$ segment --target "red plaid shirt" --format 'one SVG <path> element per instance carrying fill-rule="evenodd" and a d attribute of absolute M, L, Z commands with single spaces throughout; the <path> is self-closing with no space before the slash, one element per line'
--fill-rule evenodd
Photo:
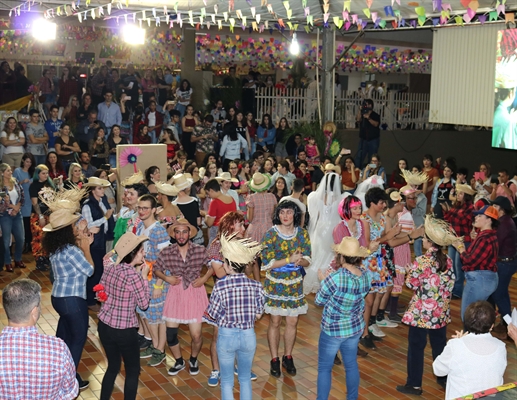
<path fill-rule="evenodd" d="M 485 231 L 480 231 L 478 235 L 467 251 L 460 254 L 460 257 L 463 265 L 462 270 L 467 271 L 484 270 L 497 271 L 497 266 L 496 264 L 498 252 L 498 242 L 496 232 L 495 230 L 483 230 Z"/>
<path fill-rule="evenodd" d="M 460 208 L 454 208 L 444 213 L 444 219 L 450 223 L 452 228 L 458 236 L 463 236 L 465 242 L 471 242 L 472 240 L 470 234 L 474 217 L 473 213 L 474 209 L 472 202 L 464 202 Z"/>

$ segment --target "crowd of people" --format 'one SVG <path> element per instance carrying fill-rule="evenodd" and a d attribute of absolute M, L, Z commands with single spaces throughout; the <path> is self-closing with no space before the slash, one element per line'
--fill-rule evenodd
<path fill-rule="evenodd" d="M 206 385 L 221 388 L 222 399 L 233 398 L 233 375 L 237 373 L 242 399 L 251 399 L 256 338 L 253 325 L 264 313 L 269 315 L 268 337 L 271 376 L 298 373 L 293 356 L 299 318 L 308 312 L 307 294 L 315 293 L 315 304 L 323 308 L 318 350 L 318 399 L 329 398 L 333 364 L 345 364 L 348 399 L 357 399 L 360 377 L 356 358 L 381 345 L 385 330 L 409 325 L 407 381 L 396 389 L 405 394 L 421 395 L 425 348 L 428 334 L 433 351 L 434 371 L 447 399 L 499 385 L 506 366 L 506 352 L 499 339 L 516 338 L 514 327 L 501 319 L 496 327 L 496 309 L 501 316 L 512 313 L 508 287 L 517 267 L 517 232 L 515 216 L 517 176 L 500 167 L 496 177 L 487 161 L 473 174 L 458 165 L 452 156 L 444 160 L 425 154 L 421 165 L 410 166 L 403 158 L 391 174 L 383 167 L 378 150 L 378 119 L 367 100 L 358 118 L 362 140 L 355 160 L 349 150 L 343 148 L 335 160 L 315 145 L 315 137 L 287 136 L 289 123 L 284 117 L 276 127 L 268 114 L 257 125 L 252 113 L 245 114 L 218 101 L 210 114 L 198 117 L 190 101 L 192 89 L 188 80 L 181 81 L 174 101 L 148 70 L 141 79 L 132 66 L 118 79 L 118 71 L 102 65 L 80 103 L 60 113 L 60 104 L 76 104 L 71 100 L 49 105 L 47 122 L 40 122 L 40 110 L 29 110 L 30 121 L 24 128 L 12 117 L 7 120 L 0 138 L 4 149 L 0 170 L 3 181 L 0 211 L 5 272 L 24 267 L 22 252 L 32 252 L 38 271 L 49 271 L 53 286 L 50 300 L 59 317 L 56 335 L 66 343 L 60 383 L 45 388 L 45 398 L 71 398 L 90 384 L 76 372 L 87 337 L 89 312 L 98 313 L 98 334 L 109 364 L 102 383 L 101 399 L 109 399 L 123 360 L 126 373 L 124 393 L 126 399 L 136 398 L 141 358 L 154 368 L 163 365 L 168 347 L 174 359 L 167 374 L 199 373 L 198 357 L 203 346 L 203 323 L 214 325 L 210 346 L 212 369 Z M 0 355 L 11 338 L 36 337 L 40 289 L 34 282 L 21 280 L 3 289 L 4 304 L 10 325 L 0 336 Z M 160 142 L 167 145 L 167 172 L 154 165 L 121 180 L 115 167 L 116 145 L 129 143 L 142 144 Z M 9 374 L 8 359 L 0 357 L 0 380 L 16 382 L 9 386 L 0 385 L 0 397 L 9 398 L 30 380 Z M 451 322 L 450 302 L 461 298 L 461 318 L 467 331 L 447 343 L 447 325 Z M 405 286 L 414 293 L 405 312 L 399 316 L 399 298 Z M 192 341 L 189 350 L 182 349 L 178 338 L 185 323 Z M 463 343 L 465 369 L 455 369 L 458 343 Z M 494 367 L 480 375 L 484 357 L 493 356 Z M 38 355 L 63 342 L 38 337 L 49 342 Z M 212 278 L 215 283 L 210 298 L 204 285 Z M 132 129 L 124 129 L 129 114 L 133 116 Z M 168 75 L 155 71 L 165 82 Z M 166 96 L 162 107 L 156 102 Z"/>

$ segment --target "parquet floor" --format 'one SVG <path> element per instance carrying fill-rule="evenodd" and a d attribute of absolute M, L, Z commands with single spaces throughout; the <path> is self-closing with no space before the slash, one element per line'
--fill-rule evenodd
<path fill-rule="evenodd" d="M 269 376 L 269 365 L 270 357 L 267 344 L 266 333 L 268 322 L 268 315 L 264 316 L 256 325 L 257 341 L 257 350 L 253 370 L 258 376 L 258 380 L 252 383 L 254 399 L 316 399 L 317 361 L 317 347 L 321 310 L 313 304 L 314 294 L 308 297 L 309 305 L 309 314 L 300 318 L 297 340 L 293 355 L 298 372 L 297 377 L 283 375 L 278 379 Z M 411 398 L 397 392 L 394 386 L 405 383 L 406 373 L 407 327 L 401 325 L 397 328 L 384 330 L 388 335 L 375 351 L 370 351 L 368 357 L 359 359 L 361 379 L 359 398 L 364 400 L 395 399 L 406 399 Z M 207 384 L 207 378 L 211 370 L 209 351 L 212 327 L 205 325 L 203 333 L 204 339 L 202 353 L 199 357 L 200 365 L 200 374 L 193 377 L 185 370 L 174 377 L 168 375 L 167 370 L 174 362 L 169 352 L 165 363 L 157 367 L 148 367 L 145 360 L 141 361 L 142 368 L 138 393 L 138 399 L 213 400 L 220 398 L 220 388 L 210 388 Z M 90 387 L 80 393 L 79 399 L 87 400 L 99 398 L 101 383 L 106 366 L 106 361 L 98 338 L 96 326 L 96 315 L 92 313 L 88 338 L 79 368 L 82 378 L 90 381 Z M 1 272 L 0 277 L 0 290 L 13 279 L 27 277 L 38 281 L 43 287 L 42 312 L 38 325 L 41 332 L 54 336 L 58 317 L 50 302 L 51 285 L 47 274 L 34 270 L 34 263 L 31 256 L 24 256 L 24 261 L 29 267 L 25 270 L 16 269 L 15 273 Z M 432 373 L 430 346 L 426 350 L 426 361 L 423 386 L 424 393 L 421 399 L 431 400 L 444 398 L 444 391 L 436 384 Z M 345 374 L 342 366 L 334 366 L 331 399 L 340 400 L 346 398 Z M 511 342 L 507 342 L 508 356 L 508 365 L 505 376 L 505 382 L 517 382 L 517 349 Z M 459 307 L 460 303 L 456 300 L 452 305 L 453 322 L 449 326 L 448 337 L 452 335 L 455 329 L 460 329 Z M 189 333 L 182 329 L 180 337 L 184 358 L 189 355 Z M 123 376 L 118 376 L 112 398 L 119 400 L 123 399 Z M 513 279 L 511 286 L 512 303 L 517 306 L 517 280 Z M 399 303 L 406 304 L 411 293 L 406 289 Z M 0 330 L 7 322 L 5 312 L 0 312 Z M 236 397 L 238 400 L 238 382 L 236 378 Z"/>

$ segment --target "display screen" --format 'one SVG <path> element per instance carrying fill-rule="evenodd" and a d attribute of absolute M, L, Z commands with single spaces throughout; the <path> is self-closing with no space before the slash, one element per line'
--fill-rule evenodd
<path fill-rule="evenodd" d="M 516 97 L 517 91 L 517 28 L 498 31 L 497 42 L 497 48 L 495 82 L 495 95 L 494 114 L 492 136 L 492 147 L 517 150 L 517 101 Z"/>

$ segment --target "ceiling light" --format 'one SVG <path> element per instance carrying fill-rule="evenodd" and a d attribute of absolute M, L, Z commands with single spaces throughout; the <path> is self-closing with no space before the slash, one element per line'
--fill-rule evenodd
<path fill-rule="evenodd" d="M 42 41 L 55 40 L 56 38 L 56 24 L 44 19 L 38 19 L 33 22 L 32 27 L 32 34 L 35 39 Z"/>
<path fill-rule="evenodd" d="M 293 36 L 293 38 L 291 42 L 289 50 L 292 55 L 298 55 L 300 51 L 300 47 L 298 42 L 297 40 L 296 33 L 294 33 Z"/>
<path fill-rule="evenodd" d="M 140 45 L 144 44 L 145 40 L 145 30 L 137 27 L 133 25 L 125 25 L 122 30 L 122 36 L 124 41 L 129 44 L 134 45 Z"/>

